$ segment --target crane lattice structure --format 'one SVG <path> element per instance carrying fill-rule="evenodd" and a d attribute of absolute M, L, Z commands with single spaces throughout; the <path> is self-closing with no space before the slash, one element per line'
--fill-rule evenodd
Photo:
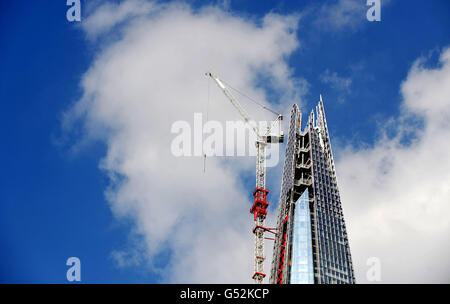
<path fill-rule="evenodd" d="M 266 231 L 274 233 L 272 228 L 265 228 L 265 220 L 267 213 L 267 208 L 269 205 L 267 198 L 269 191 L 266 187 L 266 147 L 268 143 L 274 144 L 283 142 L 284 138 L 284 134 L 281 130 L 281 125 L 282 115 L 279 114 L 260 104 L 259 105 L 265 109 L 277 115 L 277 117 L 267 129 L 265 133 L 261 132 L 255 123 L 251 118 L 247 112 L 234 97 L 228 89 L 224 82 L 214 75 L 206 72 L 206 76 L 211 77 L 241 115 L 245 122 L 249 124 L 255 133 L 257 138 L 256 143 L 256 149 L 257 153 L 256 162 L 256 187 L 253 192 L 254 202 L 249 212 L 253 214 L 255 226 L 252 231 L 255 235 L 254 254 L 254 273 L 252 278 L 256 284 L 262 284 L 266 275 L 264 272 L 264 234 Z M 277 123 L 279 124 L 279 135 L 270 135 L 270 132 Z"/>

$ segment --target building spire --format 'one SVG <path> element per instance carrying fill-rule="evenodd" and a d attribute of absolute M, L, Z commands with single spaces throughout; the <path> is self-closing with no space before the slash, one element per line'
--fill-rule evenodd
<path fill-rule="evenodd" d="M 355 277 L 346 228 L 344 219 L 334 163 L 321 94 L 319 103 L 316 107 L 316 115 L 313 109 L 309 117 L 308 126 L 304 132 L 295 133 L 297 118 L 300 114 L 295 106 L 292 110 L 285 156 L 278 210 L 277 223 L 270 280 L 271 284 L 308 284 L 355 283 Z M 319 223 L 327 223 L 325 226 Z"/>

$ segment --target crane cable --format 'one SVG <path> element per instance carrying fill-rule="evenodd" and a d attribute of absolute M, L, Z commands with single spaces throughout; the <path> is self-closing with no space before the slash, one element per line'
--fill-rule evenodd
<path fill-rule="evenodd" d="M 273 110 L 269 108 L 263 104 L 250 97 L 244 93 L 233 87 L 228 83 L 225 81 L 221 79 L 221 81 L 225 84 L 231 89 L 235 91 L 261 107 L 266 110 L 269 111 L 274 114 L 277 115 L 278 125 L 278 126 L 281 131 L 281 120 L 278 118 L 282 117 L 282 115 Z M 268 135 L 270 131 L 271 127 L 269 129 L 269 126 L 266 135 Z"/>
<path fill-rule="evenodd" d="M 250 97 L 244 93 L 239 90 L 235 88 L 225 81 L 221 79 L 221 81 L 225 84 L 231 89 L 250 100 L 251 101 L 264 109 L 276 115 L 277 115 L 278 119 L 282 115 L 280 114 L 261 103 Z M 208 121 L 209 108 L 210 98 L 210 82 L 211 80 L 209 76 L 208 78 L 208 93 L 206 111 L 206 121 Z M 207 156 L 203 148 L 202 146 L 204 162 L 203 163 L 203 173 L 205 173 L 206 169 L 206 158 Z M 278 120 L 280 127 L 281 129 L 281 121 Z"/>
<path fill-rule="evenodd" d="M 208 122 L 209 111 L 210 95 L 210 78 L 208 78 L 208 92 L 207 97 L 206 114 L 206 122 Z M 203 141 L 204 143 L 204 137 L 202 141 L 203 159 L 203 173 L 207 172 L 206 171 L 206 153 L 204 150 Z M 202 136 L 204 136 L 203 132 L 202 131 Z"/>
<path fill-rule="evenodd" d="M 258 105 L 264 109 L 269 111 L 278 116 L 281 115 L 275 111 L 269 108 L 263 104 L 250 97 L 244 93 L 233 87 L 228 83 L 221 79 L 221 81 L 227 85 L 227 86 L 241 95 L 247 98 L 251 101 Z"/>

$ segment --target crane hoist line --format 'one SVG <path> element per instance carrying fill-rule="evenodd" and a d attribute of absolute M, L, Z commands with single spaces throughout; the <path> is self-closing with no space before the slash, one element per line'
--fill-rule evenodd
<path fill-rule="evenodd" d="M 206 72 L 206 76 L 211 77 L 236 109 L 246 123 L 248 123 L 256 135 L 256 149 L 257 153 L 256 160 L 256 187 L 253 192 L 254 202 L 250 209 L 255 225 L 252 231 L 255 237 L 254 250 L 254 273 L 252 278 L 256 284 L 262 284 L 266 275 L 264 272 L 264 262 L 265 258 L 264 251 L 264 233 L 268 232 L 276 234 L 275 229 L 265 227 L 265 219 L 267 215 L 267 208 L 269 205 L 267 198 L 269 191 L 266 187 L 266 148 L 267 144 L 278 144 L 284 142 L 284 135 L 281 126 L 282 115 L 275 112 L 264 105 L 259 103 L 228 85 L 210 72 Z M 228 88 L 235 90 L 253 101 L 263 108 L 277 115 L 277 117 L 266 130 L 260 130 L 252 118 L 231 93 Z M 272 129 L 278 124 L 278 129 L 279 133 L 275 135 L 271 134 Z"/>

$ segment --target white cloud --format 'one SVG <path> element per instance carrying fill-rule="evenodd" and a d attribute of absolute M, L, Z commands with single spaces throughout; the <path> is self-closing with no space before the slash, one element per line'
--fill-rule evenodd
<path fill-rule="evenodd" d="M 348 224 L 352 253 L 359 283 L 366 282 L 367 260 L 371 255 L 381 259 L 382 283 L 443 282 L 450 282 L 450 269 L 448 237 L 450 232 L 450 124 L 450 48 L 441 53 L 440 67 L 430 68 L 425 67 L 423 58 L 419 59 L 410 70 L 407 78 L 401 85 L 403 100 L 400 117 L 387 125 L 385 131 L 389 133 L 396 132 L 394 137 L 384 136 L 371 148 L 356 150 L 352 148 L 340 152 L 341 157 L 337 163 L 337 169 L 346 219 Z"/>
<path fill-rule="evenodd" d="M 359 0 L 338 0 L 331 3 L 329 2 L 321 6 L 318 11 L 317 18 L 315 23 L 325 29 L 334 31 L 346 29 L 356 30 L 366 19 L 366 12 L 368 8 L 366 5 L 365 1 Z"/>
<path fill-rule="evenodd" d="M 103 4 L 84 20 L 83 27 L 88 39 L 109 38 L 84 76 L 81 84 L 84 94 L 67 115 L 67 121 L 82 120 L 86 138 L 105 141 L 107 152 L 100 165 L 111 179 L 106 194 L 115 216 L 132 218 L 136 228 L 131 232 L 143 239 L 145 251 L 131 243 L 127 251 L 112 251 L 112 255 L 121 266 L 142 264 L 145 259 L 167 282 L 250 282 L 253 250 L 248 195 L 250 189 L 244 189 L 241 182 L 242 175 L 254 176 L 254 159 L 242 158 L 225 161 L 213 158 L 207 159 L 207 172 L 203 175 L 202 158 L 175 158 L 170 155 L 171 125 L 176 120 L 192 121 L 194 112 L 205 112 L 208 82 L 203 75 L 205 71 L 213 71 L 258 100 L 265 100 L 265 90 L 255 85 L 262 74 L 273 83 L 273 89 L 286 92 L 281 98 L 284 110 L 289 111 L 291 102 L 300 102 L 305 82 L 293 79 L 285 59 L 300 45 L 296 35 L 298 16 L 266 15 L 260 25 L 231 14 L 218 7 L 205 7 L 195 11 L 187 5 L 178 3 L 166 5 L 130 0 L 117 4 Z M 362 150 L 348 149 L 338 161 L 337 168 L 358 282 L 365 282 L 366 258 L 376 256 L 382 260 L 382 282 L 449 282 L 448 246 L 450 199 L 450 145 L 446 139 L 450 137 L 450 91 L 450 50 L 442 53 L 442 66 L 434 69 L 425 68 L 420 60 L 414 65 L 402 87 L 403 102 L 402 115 L 394 126 L 399 135 L 394 138 L 384 137 L 372 148 Z M 240 119 L 234 108 L 211 83 L 210 119 L 222 121 Z M 425 126 L 417 131 L 410 123 L 412 115 L 422 118 Z M 168 253 L 168 264 L 154 262 L 161 253 Z M 267 117 L 261 112 L 255 111 L 254 118 Z M 405 136 L 413 138 L 408 145 L 402 143 Z M 271 244 L 267 244 L 267 255 L 270 261 Z M 279 180 L 268 182 L 279 185 Z M 279 199 L 272 196 L 271 203 Z"/>
<path fill-rule="evenodd" d="M 320 79 L 322 83 L 330 85 L 332 88 L 349 93 L 351 90 L 350 88 L 352 83 L 352 79 L 348 77 L 342 77 L 337 74 L 337 72 L 331 72 L 327 69 L 322 75 L 321 73 Z"/>
<path fill-rule="evenodd" d="M 250 189 L 242 188 L 241 174 L 254 175 L 254 158 L 234 158 L 230 160 L 211 158 L 207 159 L 207 172 L 203 174 L 203 159 L 194 157 L 176 158 L 170 154 L 170 144 L 175 135 L 170 133 L 172 123 L 178 120 L 185 120 L 192 123 L 194 112 L 205 112 L 208 82 L 204 75 L 205 71 L 213 71 L 254 98 L 265 101 L 265 91 L 256 85 L 261 75 L 272 80 L 272 89 L 287 94 L 280 96 L 281 100 L 294 97 L 300 102 L 301 92 L 296 87 L 297 80 L 291 78 L 286 59 L 299 45 L 296 35 L 298 17 L 269 14 L 261 20 L 251 21 L 229 13 L 218 7 L 205 7 L 194 10 L 188 5 L 179 3 L 163 5 L 132 0 L 116 4 L 106 4 L 97 8 L 85 21 L 83 28 L 88 38 L 108 38 L 95 41 L 105 41 L 91 66 L 82 79 L 83 96 L 66 115 L 67 122 L 81 120 L 86 138 L 105 141 L 107 152 L 100 165 L 110 178 L 110 186 L 105 193 L 115 216 L 131 218 L 135 223 L 135 234 L 143 239 L 145 250 L 144 256 L 154 271 L 163 274 L 163 282 L 249 282 L 253 269 L 253 240 L 249 196 Z M 208 118 L 220 121 L 241 119 L 235 110 L 211 82 L 211 98 Z M 128 251 L 115 251 L 111 254 L 122 265 L 141 263 L 142 257 L 131 244 Z M 162 265 L 154 260 L 163 252 L 169 261 Z M 255 119 L 266 118 L 267 114 L 254 110 Z M 149 9 L 141 11 L 142 5 Z"/>
<path fill-rule="evenodd" d="M 368 5 L 366 0 L 340 0 L 332 1 L 326 1 L 326 3 L 321 5 L 317 10 L 316 17 L 314 24 L 324 30 L 333 32 L 340 31 L 349 31 L 354 32 L 361 28 L 365 24 L 371 23 L 367 19 L 366 14 L 369 9 L 374 4 Z M 380 0 L 381 10 L 381 16 L 383 16 L 383 10 L 392 2 L 389 0 Z"/>
<path fill-rule="evenodd" d="M 80 24 L 90 39 L 96 39 L 98 36 L 103 34 L 114 27 L 114 26 L 132 18 L 145 15 L 156 9 L 153 3 L 143 0 L 129 0 L 119 5 L 107 2 L 97 7 L 93 4 L 89 4 L 94 7 L 94 12 L 85 20 Z M 88 7 L 88 9 L 92 9 L 92 7 Z"/>

